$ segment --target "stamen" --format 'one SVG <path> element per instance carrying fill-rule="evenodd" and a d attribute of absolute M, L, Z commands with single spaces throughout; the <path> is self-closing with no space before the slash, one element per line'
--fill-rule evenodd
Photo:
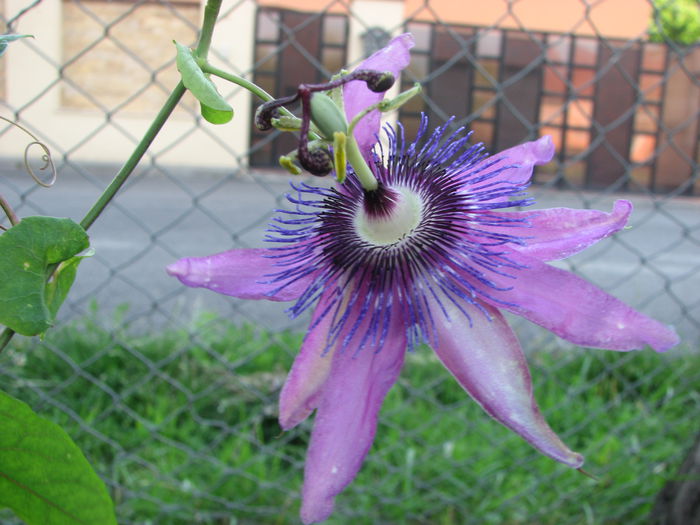
<path fill-rule="evenodd" d="M 427 119 L 423 119 L 416 140 L 406 141 L 401 127 L 386 130 L 388 145 L 374 151 L 379 157 L 370 170 L 376 185 L 369 188 L 358 172 L 349 172 L 342 190 L 315 187 L 304 184 L 294 187 L 298 193 L 287 198 L 295 205 L 293 210 L 283 211 L 269 231 L 269 241 L 279 243 L 274 260 L 280 271 L 267 277 L 282 288 L 314 272 L 313 282 L 290 310 L 295 316 L 317 302 L 323 290 L 335 290 L 324 309 L 332 324 L 326 345 L 337 345 L 340 350 L 349 346 L 361 351 L 385 339 L 394 315 L 401 315 L 406 321 L 406 334 L 410 348 L 423 341 L 432 342 L 437 336 L 435 319 L 429 305 L 436 302 L 443 316 L 455 310 L 469 324 L 475 314 L 490 317 L 479 301 L 515 306 L 503 301 L 500 293 L 510 288 L 504 278 L 515 280 L 523 267 L 510 258 L 511 247 L 525 244 L 528 235 L 527 222 L 504 213 L 503 209 L 531 203 L 522 198 L 527 185 L 504 182 L 508 177 L 495 177 L 491 173 L 517 168 L 509 164 L 488 162 L 481 145 L 468 146 L 464 131 L 448 132 L 449 125 L 440 126 L 435 132 L 428 132 Z M 493 231 L 492 226 L 508 226 L 513 232 Z"/>

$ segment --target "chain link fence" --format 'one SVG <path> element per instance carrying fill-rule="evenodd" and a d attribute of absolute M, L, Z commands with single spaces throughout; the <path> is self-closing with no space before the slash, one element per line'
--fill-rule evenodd
<path fill-rule="evenodd" d="M 411 65 L 401 80 L 405 88 L 420 80 L 425 90 L 398 115 L 410 134 L 421 111 L 437 126 L 454 114 L 454 125 L 467 125 L 494 151 L 549 133 L 557 146 L 556 160 L 536 172 L 532 192 L 540 205 L 609 209 L 616 198 L 627 198 L 636 205 L 629 229 L 561 264 L 644 312 L 677 327 L 684 344 L 665 356 L 577 349 L 524 322 L 513 322 L 530 356 L 537 397 L 551 424 L 574 449 L 585 454 L 596 482 L 544 459 L 482 415 L 425 348 L 414 353 L 382 412 L 376 442 L 358 479 L 341 495 L 331 523 L 646 523 L 657 492 L 673 475 L 699 429 L 700 413 L 698 346 L 700 339 L 700 178 L 700 47 L 670 41 L 649 43 L 646 30 L 656 14 L 649 2 L 524 0 L 519 2 L 361 1 L 286 2 L 226 0 L 214 38 L 212 61 L 250 78 L 278 97 L 302 83 L 320 80 L 378 48 L 389 35 L 409 29 L 417 37 Z M 192 98 L 184 100 L 126 186 L 90 232 L 95 255 L 83 264 L 57 327 L 43 340 L 16 338 L 0 358 L 3 388 L 66 428 L 107 483 L 121 523 L 296 523 L 309 422 L 283 435 L 276 422 L 276 398 L 309 319 L 289 320 L 282 305 L 238 301 L 183 287 L 162 269 L 178 258 L 259 245 L 274 209 L 284 207 L 289 176 L 275 168 L 276 158 L 292 148 L 286 137 L 258 133 L 249 126 L 256 101 L 236 87 L 218 84 L 237 112 L 233 122 L 220 128 L 202 121 Z M 128 155 L 178 79 L 172 41 L 195 44 L 202 7 L 197 1 L 0 1 L 6 29 L 35 37 L 14 43 L 0 62 L 2 115 L 21 124 L 51 149 L 59 179 L 52 189 L 39 188 L 26 173 L 20 157 L 29 139 L 10 124 L 0 126 L 0 191 L 22 216 L 41 214 L 81 218 Z"/>

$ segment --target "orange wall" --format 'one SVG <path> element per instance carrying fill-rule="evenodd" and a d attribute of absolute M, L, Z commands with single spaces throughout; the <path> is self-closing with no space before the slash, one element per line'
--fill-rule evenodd
<path fill-rule="evenodd" d="M 505 0 L 429 0 L 427 8 L 425 0 L 404 0 L 405 8 L 405 18 L 469 25 L 477 25 L 559 32 L 570 32 L 589 35 L 601 34 L 607 37 L 635 38 L 644 36 L 651 17 L 651 3 L 647 0 L 606 0 L 599 2 L 588 8 L 582 0 L 523 0 L 510 4 Z M 308 11 L 321 11 L 327 9 L 334 12 L 345 11 L 343 4 L 330 0 L 259 0 L 259 4 Z"/>
<path fill-rule="evenodd" d="M 633 38 L 643 36 L 650 21 L 652 9 L 648 0 L 606 0 L 596 3 L 588 9 L 582 0 L 521 0 L 510 5 L 506 0 L 460 0 L 429 0 L 430 9 L 423 8 L 424 0 L 406 0 L 406 12 L 408 16 L 428 20 L 434 20 L 433 10 L 442 21 L 471 25 L 479 25 L 559 32 L 571 32 L 590 35 L 599 33 L 608 37 L 620 37 Z"/>
<path fill-rule="evenodd" d="M 344 5 L 332 0 L 257 0 L 257 3 L 262 6 L 278 7 L 288 9 L 309 12 L 317 11 L 340 12 L 348 13 Z"/>

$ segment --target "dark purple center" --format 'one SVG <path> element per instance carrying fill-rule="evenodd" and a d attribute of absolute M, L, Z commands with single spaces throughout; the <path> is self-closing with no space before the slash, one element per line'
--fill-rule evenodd
<path fill-rule="evenodd" d="M 395 207 L 399 197 L 398 193 L 380 182 L 376 190 L 364 190 L 363 199 L 363 207 L 364 211 L 369 218 L 388 218 Z"/>

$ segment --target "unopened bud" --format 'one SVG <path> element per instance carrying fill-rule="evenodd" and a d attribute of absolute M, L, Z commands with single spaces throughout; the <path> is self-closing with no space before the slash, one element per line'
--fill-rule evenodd
<path fill-rule="evenodd" d="M 335 132 L 347 133 L 347 122 L 341 110 L 327 95 L 320 93 L 314 93 L 311 98 L 310 104 L 311 108 L 311 118 L 316 126 L 327 140 L 332 140 Z"/>

